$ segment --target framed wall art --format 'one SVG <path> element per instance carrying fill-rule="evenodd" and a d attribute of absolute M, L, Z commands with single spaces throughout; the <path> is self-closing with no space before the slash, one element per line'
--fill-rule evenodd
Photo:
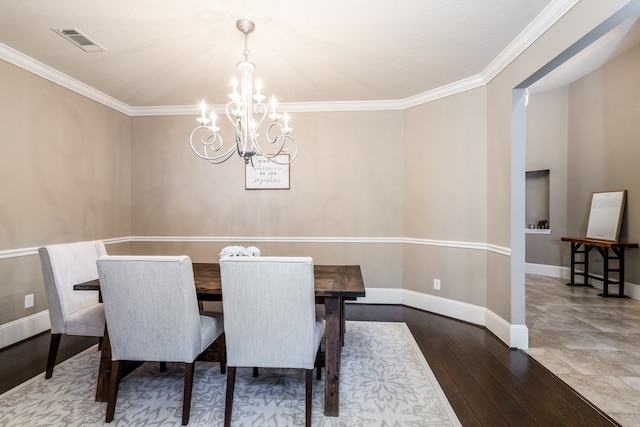
<path fill-rule="evenodd" d="M 624 210 L 626 199 L 626 190 L 602 192 L 594 192 L 592 197 L 587 228 L 586 237 L 589 239 L 612 241 L 618 241 Z"/>
<path fill-rule="evenodd" d="M 253 158 L 253 164 L 245 164 L 245 189 L 249 190 L 268 189 L 290 189 L 290 164 L 281 164 L 275 163 L 263 156 L 255 155 Z M 289 154 L 282 154 L 275 157 L 281 163 L 289 162 Z"/>

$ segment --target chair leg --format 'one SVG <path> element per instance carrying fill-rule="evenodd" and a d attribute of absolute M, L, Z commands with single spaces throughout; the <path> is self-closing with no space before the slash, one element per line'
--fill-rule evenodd
<path fill-rule="evenodd" d="M 187 425 L 189 422 L 192 391 L 194 376 L 194 370 L 195 362 L 190 363 L 186 363 L 185 366 L 184 391 L 183 401 L 182 420 L 182 425 Z"/>
<path fill-rule="evenodd" d="M 253 377 L 258 377 L 259 375 L 259 368 L 257 367 L 253 367 Z"/>
<path fill-rule="evenodd" d="M 226 372 L 226 345 L 224 341 L 222 341 L 222 342 L 219 349 L 220 369 L 220 374 L 225 374 Z"/>
<path fill-rule="evenodd" d="M 320 349 L 321 348 L 319 348 L 316 355 L 315 366 L 317 370 L 317 380 L 321 380 L 322 378 L 322 370 L 321 372 L 322 366 L 322 353 Z"/>
<path fill-rule="evenodd" d="M 235 385 L 236 367 L 234 366 L 227 366 L 227 374 L 226 397 L 225 408 L 224 423 L 224 427 L 230 427 L 231 423 L 231 419 L 233 402 L 233 398 Z"/>
<path fill-rule="evenodd" d="M 122 371 L 122 361 L 118 360 L 112 361 L 111 372 L 111 376 L 109 386 L 108 400 L 106 416 L 106 423 L 109 423 L 113 420 L 114 416 L 117 397 Z"/>
<path fill-rule="evenodd" d="M 166 372 L 167 368 L 167 364 L 166 361 L 162 361 L 161 363 L 160 361 L 160 372 Z"/>
<path fill-rule="evenodd" d="M 61 334 L 51 334 L 50 345 L 48 357 L 46 370 L 45 379 L 51 378 L 56 361 L 57 354 L 61 338 Z"/>
<path fill-rule="evenodd" d="M 313 369 L 305 369 L 306 398 L 305 401 L 305 425 L 309 427 L 311 426 L 312 404 L 312 395 L 313 373 Z"/>

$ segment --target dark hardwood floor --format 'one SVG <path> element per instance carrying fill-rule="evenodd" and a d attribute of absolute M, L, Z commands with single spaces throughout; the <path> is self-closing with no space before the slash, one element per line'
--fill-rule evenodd
<path fill-rule="evenodd" d="M 0 394 L 39 374 L 44 377 L 50 341 L 50 332 L 45 332 L 26 340 L 0 350 Z M 66 336 L 62 336 L 57 358 L 57 364 L 98 343 L 98 337 Z M 56 372 L 54 367 L 53 376 Z"/>
<path fill-rule="evenodd" d="M 407 324 L 463 426 L 614 426 L 618 424 L 585 401 L 570 388 L 524 352 L 511 350 L 486 329 L 408 307 L 391 305 L 386 306 L 350 304 L 346 308 L 347 319 L 355 320 L 403 322 Z"/>
<path fill-rule="evenodd" d="M 349 304 L 346 308 L 347 319 L 352 320 L 396 322 L 406 322 L 463 426 L 614 426 L 619 425 L 585 401 L 568 386 L 523 352 L 509 349 L 493 335 L 483 328 L 407 307 L 394 305 L 371 305 Z M 50 334 L 45 333 L 0 351 L 0 394 L 36 375 L 44 375 Z M 63 336 L 57 361 L 59 362 L 97 343 L 97 339 Z"/>

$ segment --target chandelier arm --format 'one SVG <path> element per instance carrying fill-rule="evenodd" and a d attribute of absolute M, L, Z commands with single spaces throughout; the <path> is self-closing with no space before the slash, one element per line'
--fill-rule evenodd
<path fill-rule="evenodd" d="M 293 141 L 295 145 L 294 144 L 294 149 L 292 153 L 288 152 L 288 148 L 284 150 L 284 141 L 281 146 L 280 150 L 273 154 L 267 155 L 261 153 L 261 155 L 273 163 L 281 165 L 286 165 L 292 163 L 296 158 L 298 153 L 297 144 L 292 136 L 286 135 L 281 135 L 276 139 L 283 139 L 281 140 L 289 139 Z M 283 153 L 289 154 L 289 159 L 286 161 L 280 161 L 277 156 Z"/>
<path fill-rule="evenodd" d="M 262 103 L 257 103 L 253 105 L 253 113 L 258 114 L 259 114 L 260 119 L 258 121 L 255 125 L 255 130 L 259 129 L 265 119 L 267 115 L 267 107 Z"/>
<path fill-rule="evenodd" d="M 259 153 L 259 154 L 273 162 L 279 164 L 289 164 L 297 157 L 298 149 L 297 143 L 294 138 L 284 131 L 283 126 L 278 122 L 274 122 L 269 125 L 267 132 L 267 142 L 274 145 L 277 149 L 275 153 L 271 154 L 267 154 L 260 145 L 256 145 L 256 149 Z M 281 162 L 276 160 L 276 156 L 284 153 L 289 154 L 289 160 L 286 162 Z M 278 129 L 281 134 L 272 136 L 271 134 L 273 129 Z M 287 140 L 292 142 L 291 147 L 287 144 Z M 292 146 L 293 151 L 290 150 Z"/>
<path fill-rule="evenodd" d="M 276 144 L 277 151 L 272 154 L 268 154 L 266 150 L 263 149 L 256 137 L 255 145 L 256 151 L 262 156 L 270 159 L 282 153 L 284 146 L 283 144 L 278 146 L 276 143 L 279 139 L 281 137 L 277 135 L 272 138 L 271 136 L 272 130 L 274 126 L 279 127 L 282 131 L 282 126 L 277 122 L 272 122 L 267 129 L 266 142 L 268 144 Z M 284 132 L 281 133 L 284 135 Z"/>
<path fill-rule="evenodd" d="M 220 164 L 231 158 L 233 156 L 234 152 L 233 147 L 226 152 L 222 155 L 218 156 L 214 158 L 211 158 L 205 159 L 209 162 L 213 164 Z"/>
<path fill-rule="evenodd" d="M 193 152 L 200 158 L 215 164 L 221 163 L 230 158 L 234 151 L 234 147 L 232 147 L 226 151 L 218 155 L 210 155 L 209 152 L 212 151 L 216 152 L 222 150 L 222 138 L 218 134 L 214 132 L 207 126 L 199 126 L 192 131 L 190 137 L 190 145 Z M 202 136 L 198 142 L 202 145 L 202 154 L 195 148 L 194 141 L 194 135 L 200 131 L 204 131 L 208 133 L 208 135 Z M 217 142 L 217 145 L 213 145 Z"/>
<path fill-rule="evenodd" d="M 227 104 L 225 108 L 225 113 L 229 121 L 232 125 L 234 129 L 234 133 L 235 147 L 240 157 L 245 157 L 246 154 L 250 152 L 250 150 L 247 150 L 246 140 L 242 138 L 243 133 L 242 122 L 242 111 L 241 104 L 233 101 Z"/>

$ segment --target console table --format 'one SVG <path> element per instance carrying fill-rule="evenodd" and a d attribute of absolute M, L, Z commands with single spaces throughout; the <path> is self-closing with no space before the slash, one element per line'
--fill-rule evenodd
<path fill-rule="evenodd" d="M 562 237 L 561 240 L 571 243 L 571 261 L 570 282 L 566 285 L 573 286 L 591 286 L 588 279 L 591 278 L 603 281 L 603 293 L 598 295 L 605 297 L 619 297 L 624 298 L 624 261 L 626 248 L 638 248 L 638 243 L 618 242 L 606 241 L 582 238 Z M 595 248 L 602 256 L 604 261 L 602 278 L 589 274 L 589 252 Z M 617 294 L 609 294 L 609 284 L 619 284 L 619 289 Z M 618 259 L 618 268 L 612 268 L 609 261 Z M 575 265 L 583 265 L 583 273 L 575 272 Z M 612 280 L 608 274 L 612 272 L 617 272 L 618 276 L 617 280 Z M 584 279 L 582 283 L 575 283 L 575 275 L 582 276 Z M 583 254 L 582 261 L 576 260 L 576 254 Z"/>

